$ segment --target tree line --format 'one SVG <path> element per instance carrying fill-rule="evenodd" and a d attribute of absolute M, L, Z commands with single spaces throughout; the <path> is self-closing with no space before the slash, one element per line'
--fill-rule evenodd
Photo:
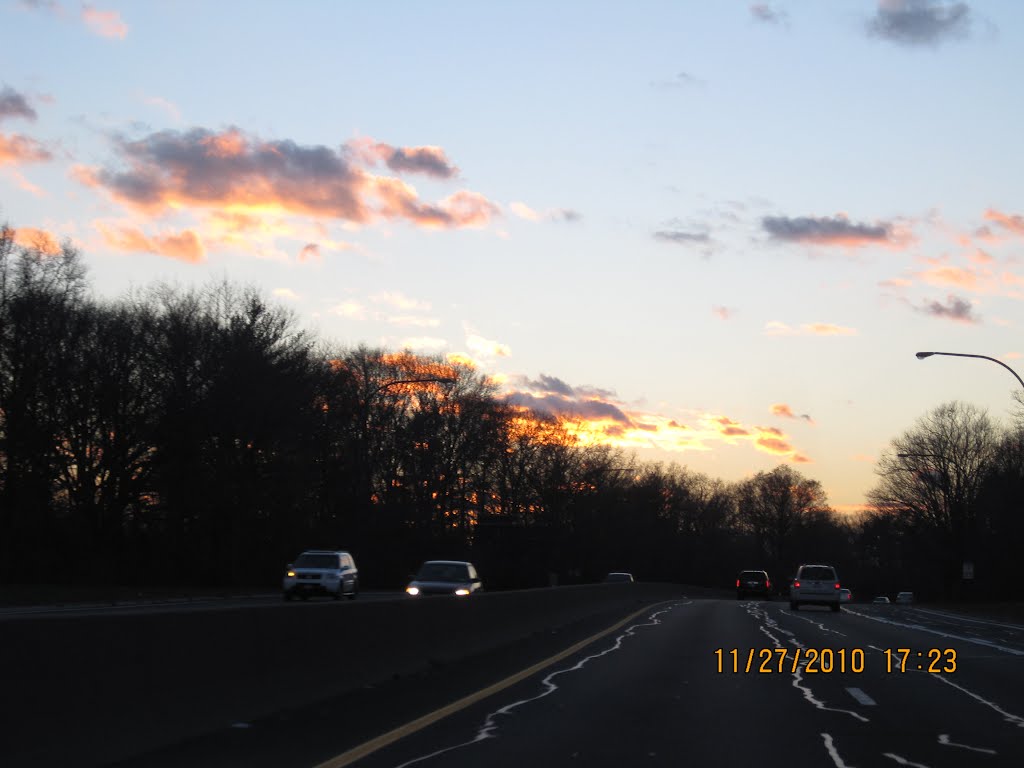
<path fill-rule="evenodd" d="M 222 282 L 188 290 L 159 284 L 112 301 L 91 296 L 81 253 L 66 243 L 58 254 L 16 245 L 12 229 L 0 231 L 0 582 L 33 582 L 266 586 L 276 585 L 284 565 L 305 547 L 345 548 L 356 554 L 365 586 L 397 587 L 423 558 L 473 558 L 492 589 L 593 581 L 609 570 L 632 570 L 639 578 L 728 586 L 741 568 L 764 567 L 782 584 L 802 561 L 834 562 L 847 581 L 880 591 L 902 588 L 939 592 L 957 583 L 955 565 L 969 555 L 978 565 L 977 581 L 1009 574 L 1010 538 L 1022 532 L 1012 494 L 1024 489 L 1024 457 L 1019 438 L 1003 435 L 966 406 L 950 405 L 980 436 L 967 443 L 918 441 L 920 426 L 897 441 L 880 462 L 873 510 L 855 517 L 831 510 L 821 485 L 785 464 L 732 484 L 674 465 L 644 463 L 616 448 L 579 442 L 570 423 L 508 403 L 493 380 L 471 366 L 406 351 L 334 348 L 299 328 L 295 316 L 248 287 Z M 928 426 L 962 435 L 962 422 L 939 414 Z"/>

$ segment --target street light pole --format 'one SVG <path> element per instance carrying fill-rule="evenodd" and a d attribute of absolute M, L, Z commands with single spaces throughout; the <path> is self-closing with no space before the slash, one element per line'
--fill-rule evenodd
<path fill-rule="evenodd" d="M 991 361 L 996 363 L 1008 370 L 1017 380 L 1020 384 L 1022 389 L 1024 389 L 1024 381 L 1010 366 L 995 358 L 983 355 L 962 353 L 942 352 L 930 352 L 916 352 L 916 358 L 922 360 L 934 355 L 963 357 L 983 359 Z"/>

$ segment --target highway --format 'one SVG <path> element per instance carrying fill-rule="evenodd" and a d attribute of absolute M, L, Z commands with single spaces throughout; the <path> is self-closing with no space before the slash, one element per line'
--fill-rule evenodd
<path fill-rule="evenodd" d="M 837 615 L 821 607 L 791 611 L 787 602 L 679 597 L 621 612 L 622 623 L 592 618 L 564 630 L 536 633 L 514 646 L 438 663 L 433 670 L 380 681 L 325 699 L 243 721 L 229 722 L 204 734 L 110 763 L 91 762 L 87 753 L 62 764 L 157 768 L 207 766 L 358 768 L 553 766 L 822 766 L 833 768 L 876 766 L 1021 766 L 1024 762 L 1024 626 L 965 618 L 917 607 L 854 604 Z"/>

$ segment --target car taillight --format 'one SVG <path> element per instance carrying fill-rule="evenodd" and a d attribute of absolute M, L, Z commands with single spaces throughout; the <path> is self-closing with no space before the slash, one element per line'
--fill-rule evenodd
<path fill-rule="evenodd" d="M 835 589 L 838 590 L 842 587 L 841 586 L 839 582 L 836 582 L 834 586 Z"/>
<path fill-rule="evenodd" d="M 766 580 L 766 589 L 770 589 L 771 587 L 771 583 L 769 579 L 767 582 Z"/>
<path fill-rule="evenodd" d="M 740 587 L 741 581 L 742 580 L 738 579 L 736 581 L 736 587 L 738 588 Z"/>
<path fill-rule="evenodd" d="M 793 587 L 798 588 L 800 588 L 800 583 L 798 580 L 794 580 L 793 585 Z"/>

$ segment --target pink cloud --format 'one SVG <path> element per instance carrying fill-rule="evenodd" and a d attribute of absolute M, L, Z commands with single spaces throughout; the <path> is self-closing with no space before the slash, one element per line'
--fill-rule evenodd
<path fill-rule="evenodd" d="M 190 230 L 165 235 L 147 236 L 139 229 L 127 226 L 107 225 L 101 222 L 94 223 L 109 246 L 118 250 L 128 252 L 142 252 L 155 254 L 190 263 L 202 263 L 205 259 L 205 249 L 197 234 Z"/>
<path fill-rule="evenodd" d="M 109 38 L 125 39 L 129 28 L 123 21 L 117 11 L 105 11 L 97 9 L 89 5 L 84 5 L 81 12 L 81 17 L 84 22 L 95 34 Z"/>
<path fill-rule="evenodd" d="M 41 143 L 31 138 L 16 134 L 9 135 L 0 133 L 0 165 L 14 165 L 49 161 L 53 158 L 51 152 Z"/>

